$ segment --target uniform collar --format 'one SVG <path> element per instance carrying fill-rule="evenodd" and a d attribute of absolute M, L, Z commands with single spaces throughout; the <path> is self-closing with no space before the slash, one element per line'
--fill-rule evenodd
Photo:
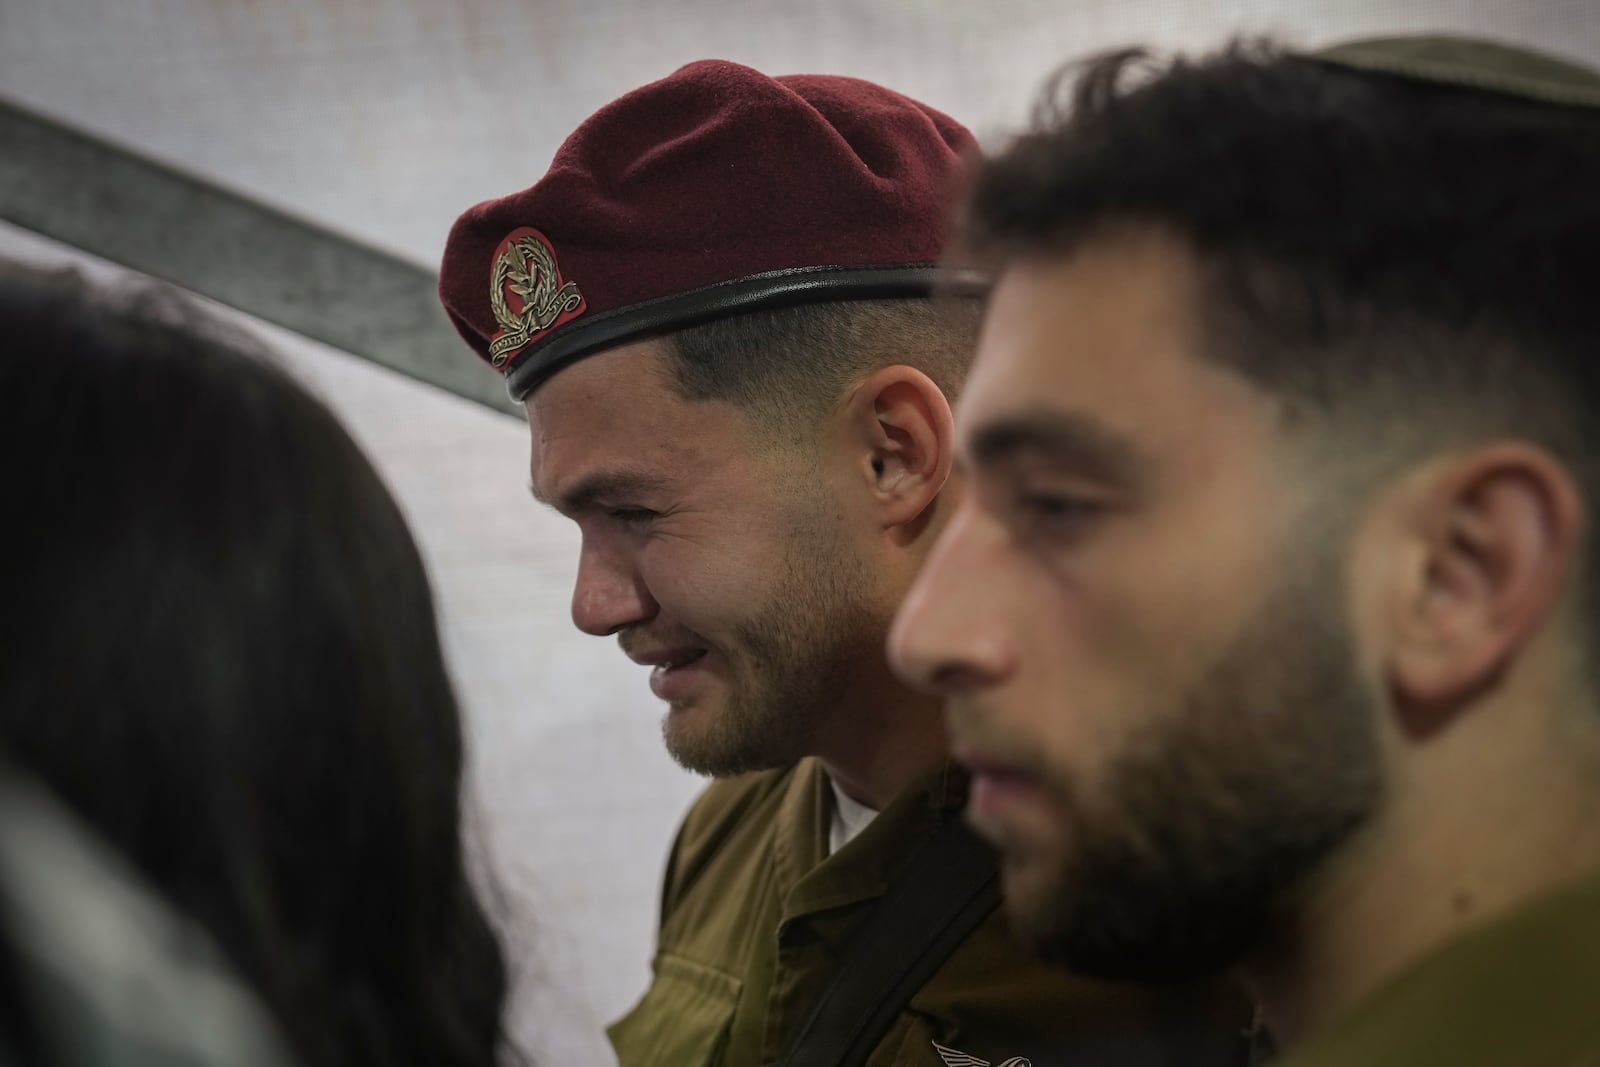
<path fill-rule="evenodd" d="M 1457 938 L 1366 999 L 1347 1016 L 1285 1057 L 1279 1067 L 1339 1067 L 1346 1064 L 1469 1063 L 1482 1067 L 1525 1067 L 1529 1064 L 1600 1062 L 1600 1015 L 1596 1011 L 1596 990 L 1600 990 L 1600 869 L 1585 878 Z"/>
<path fill-rule="evenodd" d="M 914 850 L 948 819 L 958 818 L 967 798 L 968 776 L 959 766 L 949 762 L 929 772 L 891 802 L 857 837 L 831 856 L 826 853 L 831 801 L 828 778 L 816 759 L 807 758 L 798 765 L 777 813 L 780 827 L 774 846 L 774 873 L 779 884 L 785 921 L 882 896 Z"/>

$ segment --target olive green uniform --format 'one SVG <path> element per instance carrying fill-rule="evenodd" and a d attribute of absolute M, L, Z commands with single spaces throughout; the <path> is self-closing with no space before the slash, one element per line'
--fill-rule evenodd
<path fill-rule="evenodd" d="M 668 861 L 654 983 L 636 1007 L 609 1031 L 622 1067 L 755 1067 L 780 1060 L 809 1014 L 851 936 L 920 843 L 960 812 L 967 779 L 956 769 L 945 769 L 901 796 L 838 853 L 827 855 L 832 798 L 826 774 L 809 758 L 790 768 L 715 782 L 688 815 Z M 998 910 L 973 932 L 911 1000 L 868 1059 L 871 1066 L 910 1065 L 941 1066 L 962 1055 L 998 1065 L 1023 1056 L 1039 1067 L 1243 1064 L 1249 1011 L 1241 995 L 1225 983 L 1143 990 L 1077 979 L 1036 962 L 1022 950 Z"/>
<path fill-rule="evenodd" d="M 1600 879 L 1598 875 L 1453 942 L 1374 994 L 1326 1033 L 1313 1038 L 1283 1061 L 1280 1067 L 1348 1067 L 1378 1065 L 1473 1067 L 1600 1067 Z"/>

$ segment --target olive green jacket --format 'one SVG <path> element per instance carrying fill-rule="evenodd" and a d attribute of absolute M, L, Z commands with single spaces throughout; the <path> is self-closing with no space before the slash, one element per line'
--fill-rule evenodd
<path fill-rule="evenodd" d="M 638 1005 L 609 1031 L 622 1067 L 756 1067 L 780 1060 L 832 975 L 833 962 L 916 847 L 964 805 L 966 780 L 950 767 L 903 795 L 835 855 L 826 854 L 832 794 L 821 768 L 809 758 L 791 768 L 714 782 L 698 800 L 681 829 L 667 866 L 653 984 Z M 1085 981 L 1045 967 L 1024 954 L 998 911 L 977 928 L 912 999 L 867 1061 L 873 1067 L 939 1067 L 985 1063 L 1020 1067 L 1019 1056 L 1037 1066 L 1243 1065 L 1249 1010 L 1239 994 L 1222 982 L 1146 991 Z"/>
<path fill-rule="evenodd" d="M 1376 993 L 1326 1033 L 1310 1039 L 1282 1061 L 1281 1067 L 1366 1067 L 1385 1065 L 1416 1067 L 1600 1067 L 1600 875 L 1478 929 L 1445 947 Z"/>

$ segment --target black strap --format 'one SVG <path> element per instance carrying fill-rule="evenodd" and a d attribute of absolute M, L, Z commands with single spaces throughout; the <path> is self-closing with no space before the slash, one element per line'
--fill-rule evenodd
<path fill-rule="evenodd" d="M 578 318 L 546 335 L 512 360 L 505 370 L 510 396 L 519 403 L 553 375 L 576 361 L 627 342 L 674 332 L 702 323 L 762 310 L 808 304 L 896 298 L 928 298 L 937 291 L 953 295 L 980 295 L 988 290 L 989 279 L 982 271 L 934 264 L 909 264 L 888 266 L 816 266 L 777 270 L 735 279 Z"/>
<path fill-rule="evenodd" d="M 780 1067 L 854 1067 L 864 1062 L 913 995 L 1000 902 L 997 854 L 950 812 L 945 823 L 915 854 L 904 871 L 872 910 L 839 961 L 835 972 Z"/>

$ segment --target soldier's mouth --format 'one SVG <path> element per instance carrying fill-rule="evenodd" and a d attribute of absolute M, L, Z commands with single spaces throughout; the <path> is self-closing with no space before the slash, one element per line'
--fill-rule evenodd
<path fill-rule="evenodd" d="M 659 664 L 658 669 L 670 671 L 675 670 L 699 661 L 706 655 L 706 649 L 694 649 L 674 654 L 666 660 Z"/>
<path fill-rule="evenodd" d="M 653 693 L 660 699 L 672 702 L 681 701 L 691 696 L 699 675 L 704 673 L 699 667 L 706 658 L 707 650 L 703 649 L 674 650 L 658 659 L 650 675 L 650 686 Z"/>

